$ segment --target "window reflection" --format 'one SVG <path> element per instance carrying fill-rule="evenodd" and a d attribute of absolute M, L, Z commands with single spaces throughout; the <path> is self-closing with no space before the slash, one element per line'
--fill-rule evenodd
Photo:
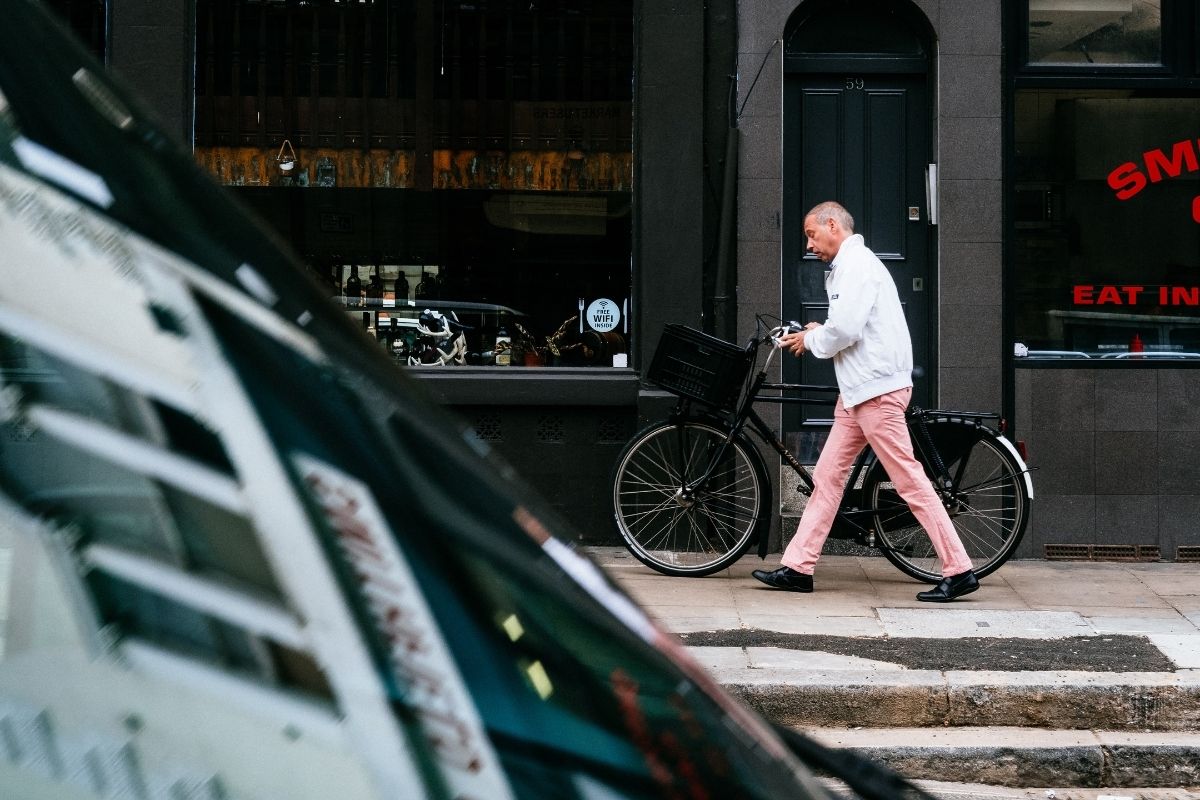
<path fill-rule="evenodd" d="M 1028 46 L 1030 63 L 1079 65 L 1134 64 L 1156 65 L 1162 62 L 1161 30 L 1161 0 L 1029 0 Z"/>
<path fill-rule="evenodd" d="M 1195 139 L 1195 121 L 1200 115 L 1200 99 L 1175 97 L 1138 97 L 1134 91 L 1025 90 L 1017 93 L 1015 118 L 1017 178 L 1012 206 L 1015 221 L 1016 325 L 1018 357 L 1133 359 L 1200 359 L 1200 201 L 1200 150 Z"/>
<path fill-rule="evenodd" d="M 254 0 L 200 0 L 196 3 L 197 39 L 195 159 L 274 227 L 388 353 L 405 366 L 627 367 L 629 359 L 632 233 L 634 4 L 628 0 L 599 3 L 414 3 L 409 0 L 379 0 L 369 3 L 265 3 Z M 400 277 L 413 314 L 388 311 Z M 889 41 L 895 30 L 880 18 L 867 39 Z"/>
<path fill-rule="evenodd" d="M 498 192 L 468 189 L 430 192 L 387 189 L 304 189 L 244 188 L 236 191 L 279 230 L 288 232 L 292 245 L 313 268 L 329 295 L 399 363 L 407 366 L 590 367 L 626 366 L 631 348 L 631 275 L 632 221 L 630 192 Z M 343 222 L 340 230 L 330 219 Z"/>

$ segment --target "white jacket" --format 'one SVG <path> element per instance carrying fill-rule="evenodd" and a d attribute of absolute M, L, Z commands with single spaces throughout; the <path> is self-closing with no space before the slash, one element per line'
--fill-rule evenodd
<path fill-rule="evenodd" d="M 826 287 L 829 303 L 829 315 L 825 323 L 805 334 L 805 348 L 818 358 L 832 358 L 843 405 L 848 408 L 875 397 L 912 385 L 912 349 L 910 336 L 894 281 L 884 265 L 866 245 L 862 236 L 856 233 L 843 242 L 826 275 Z"/>

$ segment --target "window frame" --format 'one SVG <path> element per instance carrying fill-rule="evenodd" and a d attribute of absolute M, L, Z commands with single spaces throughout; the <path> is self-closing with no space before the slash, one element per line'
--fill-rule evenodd
<path fill-rule="evenodd" d="M 1157 77 L 1169 77 L 1178 76 L 1180 65 L 1187 63 L 1190 54 L 1193 74 L 1200 71 L 1200 54 L 1195 46 L 1195 35 L 1189 41 L 1190 45 L 1180 42 L 1179 37 L 1168 34 L 1181 24 L 1187 24 L 1186 18 L 1193 15 L 1188 3 L 1177 0 L 1162 0 L 1160 35 L 1161 64 L 1091 64 L 1083 65 L 1031 63 L 1029 53 L 1029 0 L 1011 4 L 1016 17 L 1012 26 L 1010 39 L 1011 51 L 1018 55 L 1014 71 L 1018 79 L 1026 77 L 1052 78 L 1056 77 L 1083 78 L 1095 78 L 1105 84 L 1114 79 L 1127 78 L 1136 80 Z"/>
<path fill-rule="evenodd" d="M 1200 361 L 1165 359 L 1027 359 L 1014 356 L 1013 344 L 1019 340 L 1014 309 L 1018 296 L 1019 277 L 1016 262 L 1016 246 L 1023 227 L 1017 224 L 1015 192 L 1019 182 L 1016 173 L 1016 98 L 1019 91 L 1027 89 L 1090 90 L 1099 89 L 1132 90 L 1152 96 L 1171 95 L 1192 92 L 1200 96 L 1200 10 L 1185 0 L 1162 0 L 1162 65 L 1062 65 L 1029 64 L 1028 41 L 1029 1 L 1024 0 L 1004 6 L 1005 82 L 1003 168 L 1003 296 L 1004 308 L 1002 327 L 1004 356 L 1012 365 L 1026 368 L 1075 369 L 1115 368 L 1120 369 L 1200 369 Z"/>

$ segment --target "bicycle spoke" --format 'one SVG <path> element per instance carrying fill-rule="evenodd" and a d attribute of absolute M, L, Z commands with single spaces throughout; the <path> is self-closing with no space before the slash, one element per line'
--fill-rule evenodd
<path fill-rule="evenodd" d="M 649 521 L 664 513 L 670 515 L 677 511 L 682 511 L 678 507 L 672 503 L 660 503 L 654 507 L 641 511 L 632 511 L 627 514 L 632 521 L 631 527 L 636 526 L 640 528 L 648 527 Z M 639 526 L 638 523 L 646 523 Z"/>
<path fill-rule="evenodd" d="M 983 545 L 983 537 L 991 535 L 992 539 L 991 547 L 997 548 L 1003 545 L 1012 534 L 1011 518 L 996 518 L 990 514 L 978 512 L 968 506 L 969 514 L 960 514 L 954 519 L 961 538 L 966 534 L 970 535 Z M 958 524 L 957 520 L 964 518 L 976 522 L 983 530 Z"/>
<path fill-rule="evenodd" d="M 674 528 L 673 524 L 665 524 L 657 529 L 655 533 L 646 539 L 644 545 L 647 549 L 654 550 L 661 549 L 660 545 L 668 541 L 670 537 L 674 534 Z"/>
<path fill-rule="evenodd" d="M 724 512 L 719 512 L 716 509 L 705 506 L 695 516 L 697 517 L 702 516 L 711 523 L 713 528 L 718 532 L 727 531 L 736 531 L 734 523 L 743 518 L 736 513 Z"/>
<path fill-rule="evenodd" d="M 698 515 L 688 515 L 689 530 L 694 534 L 694 540 L 701 544 L 696 548 L 688 547 L 687 550 L 693 550 L 698 549 L 713 552 L 724 552 L 728 549 L 727 546 L 722 546 L 714 545 L 703 525 L 699 524 Z M 713 525 L 712 529 L 717 535 L 717 540 L 723 542 L 724 537 L 720 536 L 723 530 L 722 525 Z"/>
<path fill-rule="evenodd" d="M 958 485 L 957 491 L 967 494 L 971 494 L 996 488 L 1007 484 L 1011 484 L 1013 480 L 1013 475 L 1007 473 L 989 477 L 972 485 L 966 486 Z"/>

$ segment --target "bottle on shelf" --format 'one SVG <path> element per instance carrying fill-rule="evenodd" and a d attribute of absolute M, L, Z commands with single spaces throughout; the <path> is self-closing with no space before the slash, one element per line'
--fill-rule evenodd
<path fill-rule="evenodd" d="M 351 265 L 351 275 L 345 280 L 345 290 L 346 304 L 350 307 L 360 307 L 362 304 L 362 283 L 358 273 L 357 265 Z"/>
<path fill-rule="evenodd" d="M 393 284 L 393 292 L 396 305 L 402 305 L 407 302 L 409 295 L 409 284 L 402 268 L 398 274 Z"/>
<path fill-rule="evenodd" d="M 511 366 L 511 339 L 505 326 L 501 325 L 497 331 L 494 350 L 495 352 L 495 364 L 498 366 Z"/>
<path fill-rule="evenodd" d="M 372 267 L 372 274 L 365 290 L 366 301 L 369 307 L 377 307 L 382 304 L 383 290 L 383 282 L 379 274 L 379 269 L 377 265 Z"/>
<path fill-rule="evenodd" d="M 422 277 L 415 290 L 415 297 L 418 301 L 432 298 L 434 293 L 434 288 L 432 275 L 428 271 L 422 270 Z"/>

